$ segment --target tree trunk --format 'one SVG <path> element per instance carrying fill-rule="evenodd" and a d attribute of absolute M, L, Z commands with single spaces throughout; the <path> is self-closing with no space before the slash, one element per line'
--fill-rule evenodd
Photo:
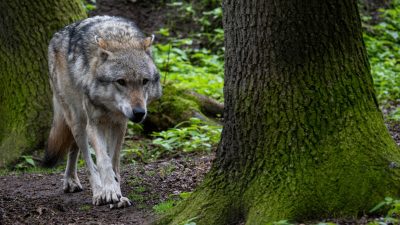
<path fill-rule="evenodd" d="M 198 224 L 235 224 L 241 221 L 254 225 L 284 219 L 290 219 L 300 221 L 334 217 L 352 217 L 369 210 L 386 196 L 398 196 L 400 189 L 400 152 L 387 130 L 376 101 L 365 47 L 362 38 L 361 25 L 356 0 L 317 1 L 270 1 L 258 0 L 240 1 L 224 0 L 225 60 L 225 119 L 222 137 L 212 169 L 201 186 L 195 191 L 189 199 L 178 205 L 172 213 L 162 219 L 162 223 L 179 224 L 190 219 Z"/>
<path fill-rule="evenodd" d="M 45 0 L 39 1 L 21 0 L 15 1 L 7 0 L 0 2 L 0 57 L 0 167 L 16 159 L 25 151 L 42 146 L 48 132 L 51 122 L 51 93 L 48 81 L 47 50 L 48 43 L 55 31 L 72 22 L 85 17 L 83 6 L 81 0 Z"/>

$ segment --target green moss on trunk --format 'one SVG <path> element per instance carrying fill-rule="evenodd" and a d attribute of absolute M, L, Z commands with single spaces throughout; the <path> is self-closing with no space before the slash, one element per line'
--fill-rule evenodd
<path fill-rule="evenodd" d="M 213 122 L 211 119 L 204 115 L 202 107 L 203 103 L 197 98 L 187 90 L 181 89 L 174 87 L 173 83 L 169 83 L 163 86 L 163 93 L 162 98 L 158 100 L 149 105 L 148 111 L 148 115 L 144 123 L 144 127 L 146 132 L 166 130 L 167 129 L 175 126 L 179 123 L 190 120 L 190 118 L 195 117 L 208 122 Z"/>
<path fill-rule="evenodd" d="M 243 220 L 248 225 L 264 225 L 269 222 L 286 219 L 300 221 L 333 217 L 352 217 L 368 211 L 386 196 L 400 196 L 400 151 L 389 134 L 377 105 L 361 30 L 356 0 L 320 1 L 265 1 L 261 0 L 241 1 L 224 0 L 223 4 L 225 40 L 225 100 L 224 127 L 221 140 L 212 169 L 199 189 L 165 218 L 169 224 L 180 224 L 192 218 L 199 225 L 234 224 Z"/>
<path fill-rule="evenodd" d="M 64 1 L 48 0 L 37 2 L 25 0 L 20 1 L 0 1 L 0 8 L 5 9 L 0 11 L 0 36 L 0 115 L 1 119 L 0 126 L 0 167 L 16 159 L 24 152 L 36 148 L 44 143 L 51 123 L 51 92 L 48 82 L 47 49 L 48 43 L 54 32 L 72 22 L 84 18 L 86 15 L 80 0 Z"/>

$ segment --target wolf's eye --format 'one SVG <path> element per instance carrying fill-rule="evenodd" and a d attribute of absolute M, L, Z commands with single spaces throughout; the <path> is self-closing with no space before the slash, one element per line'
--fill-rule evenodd
<path fill-rule="evenodd" d="M 117 82 L 119 85 L 124 86 L 126 85 L 126 81 L 123 79 L 118 79 Z"/>
<path fill-rule="evenodd" d="M 150 81 L 148 79 L 143 79 L 143 85 L 145 85 Z"/>

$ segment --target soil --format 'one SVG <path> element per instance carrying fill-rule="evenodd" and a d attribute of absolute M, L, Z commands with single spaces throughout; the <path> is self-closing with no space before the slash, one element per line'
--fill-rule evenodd
<path fill-rule="evenodd" d="M 96 225 L 105 224 L 150 224 L 156 217 L 152 207 L 160 202 L 164 201 L 179 193 L 192 191 L 203 178 L 204 174 L 209 170 L 213 156 L 189 155 L 176 159 L 170 159 L 147 164 L 128 165 L 123 168 L 121 175 L 123 180 L 121 184 L 122 193 L 133 201 L 133 206 L 121 209 L 110 209 L 108 205 L 100 206 L 91 206 L 92 195 L 88 181 L 87 172 L 82 169 L 78 172 L 84 191 L 76 193 L 64 193 L 62 189 L 63 173 L 59 172 L 48 174 L 13 174 L 0 177 L 0 224 L 14 225 L 19 224 L 84 224 Z"/>

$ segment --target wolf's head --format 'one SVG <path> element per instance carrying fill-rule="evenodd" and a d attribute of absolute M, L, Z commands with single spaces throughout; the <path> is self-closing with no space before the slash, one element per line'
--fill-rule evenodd
<path fill-rule="evenodd" d="M 130 43 L 113 42 L 112 40 L 106 40 L 96 37 L 96 42 L 98 45 L 97 59 L 94 66 L 93 76 L 96 87 L 95 90 L 90 92 L 89 96 L 92 102 L 101 106 L 112 112 L 119 112 L 134 122 L 140 122 L 145 118 L 147 111 L 147 104 L 153 100 L 159 98 L 161 94 L 160 75 L 153 61 L 150 50 L 154 37 L 140 38 L 136 39 Z"/>

